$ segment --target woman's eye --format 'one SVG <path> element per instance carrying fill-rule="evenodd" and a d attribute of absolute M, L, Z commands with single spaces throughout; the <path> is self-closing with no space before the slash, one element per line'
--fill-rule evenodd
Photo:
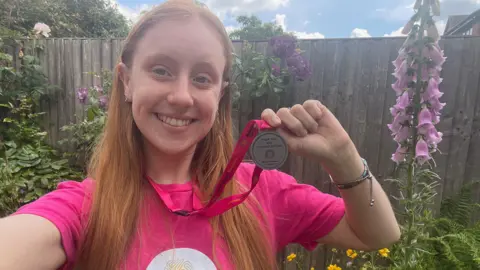
<path fill-rule="evenodd" d="M 168 70 L 162 67 L 155 67 L 151 70 L 157 75 L 162 76 L 171 76 L 171 75 L 168 71 Z"/>
<path fill-rule="evenodd" d="M 204 76 L 198 76 L 193 79 L 194 81 L 195 82 L 201 84 L 207 84 L 211 82 L 211 81 L 208 77 Z"/>

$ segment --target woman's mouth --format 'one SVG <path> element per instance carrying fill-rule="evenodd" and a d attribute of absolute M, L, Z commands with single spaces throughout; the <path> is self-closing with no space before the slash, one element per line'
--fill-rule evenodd
<path fill-rule="evenodd" d="M 192 119 L 179 119 L 171 117 L 164 116 L 157 113 L 156 116 L 160 121 L 168 125 L 175 127 L 182 127 L 190 125 L 194 120 Z"/>

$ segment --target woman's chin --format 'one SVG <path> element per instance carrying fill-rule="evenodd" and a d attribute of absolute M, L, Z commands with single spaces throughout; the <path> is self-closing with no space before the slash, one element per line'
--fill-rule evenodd
<path fill-rule="evenodd" d="M 150 144 L 150 147 L 153 147 L 157 153 L 172 156 L 176 156 L 193 154 L 195 150 L 196 144 L 197 143 L 191 142 L 184 142 L 186 141 L 181 142 L 173 140 L 170 140 L 166 139 L 168 140 L 163 140 L 160 142 L 158 141 Z"/>

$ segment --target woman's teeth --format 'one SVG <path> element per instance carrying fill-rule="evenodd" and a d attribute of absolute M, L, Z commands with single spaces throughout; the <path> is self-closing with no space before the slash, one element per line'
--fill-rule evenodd
<path fill-rule="evenodd" d="M 157 114 L 157 118 L 161 121 L 169 125 L 177 127 L 181 127 L 189 125 L 192 121 L 193 120 L 187 120 L 177 119 L 165 116 L 162 116 Z"/>

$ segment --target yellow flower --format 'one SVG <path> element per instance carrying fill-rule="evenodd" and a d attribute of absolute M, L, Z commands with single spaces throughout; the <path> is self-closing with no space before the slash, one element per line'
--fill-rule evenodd
<path fill-rule="evenodd" d="M 314 267 L 311 267 L 310 270 L 315 270 Z"/>
<path fill-rule="evenodd" d="M 295 259 L 297 255 L 295 253 L 291 253 L 291 254 L 287 256 L 287 259 L 289 262 Z"/>
<path fill-rule="evenodd" d="M 335 264 L 331 265 L 333 264 L 330 264 L 327 269 L 328 270 L 341 270 L 343 269 Z"/>
<path fill-rule="evenodd" d="M 354 259 L 358 256 L 357 252 L 351 249 L 348 249 L 346 252 L 347 256 L 353 259 Z"/>
<path fill-rule="evenodd" d="M 381 256 L 383 257 L 387 257 L 389 256 L 390 250 L 388 248 L 384 248 L 382 249 L 381 249 L 378 251 Z"/>

